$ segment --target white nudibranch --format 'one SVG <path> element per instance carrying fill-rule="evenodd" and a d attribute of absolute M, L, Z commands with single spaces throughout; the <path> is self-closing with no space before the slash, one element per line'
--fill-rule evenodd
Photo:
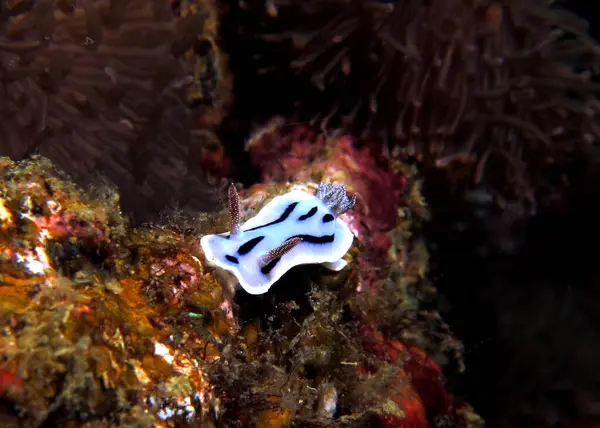
<path fill-rule="evenodd" d="M 237 191 L 233 183 L 229 190 L 229 211 L 231 222 L 231 232 L 202 236 L 200 243 L 208 262 L 233 273 L 244 290 L 251 294 L 264 294 L 285 273 L 294 266 L 305 264 L 322 264 L 329 269 L 339 271 L 348 264 L 342 258 L 349 250 L 355 238 L 348 227 L 338 216 L 352 208 L 356 202 L 356 194 L 349 198 L 343 185 L 320 183 L 314 195 L 300 190 L 294 190 L 273 199 L 254 217 L 240 225 L 240 203 Z"/>

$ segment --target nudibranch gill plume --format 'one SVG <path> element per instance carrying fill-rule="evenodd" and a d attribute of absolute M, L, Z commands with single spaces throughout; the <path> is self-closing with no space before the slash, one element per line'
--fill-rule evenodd
<path fill-rule="evenodd" d="M 285 273 L 294 266 L 305 264 L 322 264 L 328 268 L 337 271 L 343 269 L 347 263 L 342 258 L 348 251 L 352 245 L 354 237 L 348 226 L 338 217 L 355 206 L 356 194 L 349 198 L 344 185 L 321 183 L 313 195 L 301 190 L 294 190 L 276 197 L 261 209 L 257 215 L 240 225 L 240 203 L 237 191 L 233 183 L 229 189 L 229 212 L 231 223 L 231 232 L 202 236 L 200 243 L 208 262 L 233 273 L 244 290 L 251 294 L 264 294 Z"/>

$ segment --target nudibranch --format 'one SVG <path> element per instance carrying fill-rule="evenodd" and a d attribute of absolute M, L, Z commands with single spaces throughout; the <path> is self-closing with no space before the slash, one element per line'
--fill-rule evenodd
<path fill-rule="evenodd" d="M 264 294 L 286 272 L 294 266 L 306 264 L 322 264 L 332 270 L 338 271 L 344 268 L 347 263 L 342 257 L 346 254 L 352 245 L 354 237 L 348 226 L 338 216 L 353 208 L 356 202 L 356 194 L 349 198 L 344 185 L 321 183 L 313 194 L 300 190 L 294 190 L 273 199 L 259 211 L 259 213 L 240 226 L 240 203 L 237 191 L 233 183 L 229 189 L 229 212 L 231 223 L 231 232 L 202 236 L 200 243 L 208 262 L 233 273 L 244 290 L 251 294 Z"/>

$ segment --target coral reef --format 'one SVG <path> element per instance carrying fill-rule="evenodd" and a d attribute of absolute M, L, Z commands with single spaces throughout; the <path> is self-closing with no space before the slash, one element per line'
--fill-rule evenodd
<path fill-rule="evenodd" d="M 38 426 L 49 422 L 55 425 L 77 422 L 105 426 L 166 426 L 174 421 L 186 422 L 203 421 L 208 424 L 218 416 L 219 401 L 213 392 L 203 365 L 218 359 L 217 342 L 235 329 L 235 323 L 223 308 L 227 306 L 220 285 L 205 274 L 189 243 L 196 239 L 176 230 L 150 228 L 130 233 L 120 215 L 117 194 L 106 191 L 98 194 L 98 199 L 88 198 L 69 182 L 57 176 L 48 160 L 37 158 L 16 164 L 2 157 L 0 167 L 2 189 L 0 196 L 1 227 L 0 286 L 0 318 L 3 328 L 0 338 L 0 370 L 2 374 L 3 420 L 20 421 L 27 426 Z"/>
<path fill-rule="evenodd" d="M 95 188 L 84 194 L 45 159 L 37 156 L 17 163 L 2 157 L 0 165 L 0 318 L 3 328 L 0 334 L 0 419 L 14 425 L 79 424 L 90 426 L 320 426 L 394 426 L 427 427 L 432 422 L 468 427 L 482 426 L 481 419 L 465 404 L 444 390 L 441 368 L 423 349 L 434 345 L 435 340 L 424 338 L 423 325 L 413 323 L 402 331 L 381 335 L 385 322 L 370 322 L 365 313 L 372 308 L 366 286 L 383 296 L 386 288 L 363 278 L 368 269 L 360 263 L 380 268 L 395 264 L 405 278 L 424 271 L 423 260 L 407 257 L 401 264 L 388 257 L 380 261 L 361 261 L 368 238 L 363 229 L 360 245 L 352 250 L 350 268 L 333 273 L 318 266 L 297 267 L 275 284 L 269 295 L 255 296 L 230 289 L 217 270 L 206 268 L 198 237 L 228 226 L 229 214 L 203 215 L 196 219 L 172 218 L 170 226 L 131 227 L 121 218 L 118 195 L 109 188 Z M 289 184 L 266 184 L 242 191 L 240 201 L 246 214 L 263 202 L 289 190 Z M 399 237 L 405 229 L 404 240 L 395 242 L 396 252 L 411 247 L 410 231 L 423 206 L 386 233 Z M 373 222 L 365 212 L 354 219 L 355 230 Z M 360 179 L 347 174 L 348 186 L 361 187 Z M 394 284 L 395 298 L 399 299 L 400 284 Z M 423 280 L 411 284 L 423 292 Z M 418 202 L 415 188 L 407 193 Z M 338 153 L 340 164 L 349 159 Z M 406 169 L 406 184 L 413 179 Z M 404 292 L 414 297 L 407 284 Z M 382 307 L 380 320 L 389 308 Z"/>
<path fill-rule="evenodd" d="M 416 1 L 325 0 L 17 0 L 0 2 L 0 157 L 0 187 L 0 426 L 411 427 L 482 427 L 484 421 L 461 396 L 460 384 L 472 390 L 469 400 L 494 426 L 585 427 L 598 425 L 596 302 L 598 275 L 593 252 L 583 249 L 581 238 L 597 242 L 597 211 L 586 204 L 598 197 L 598 83 L 598 47 L 585 22 L 551 0 Z M 294 266 L 263 295 L 248 295 L 222 270 L 210 265 L 199 238 L 229 228 L 223 195 L 231 173 L 241 182 L 236 222 L 249 219 L 271 200 L 299 185 L 321 194 L 316 183 L 325 182 L 357 194 L 355 208 L 339 215 L 356 237 L 338 272 L 315 265 Z M 447 297 L 453 303 L 450 312 L 439 314 Z"/>
<path fill-rule="evenodd" d="M 97 188 L 83 193 L 41 157 L 17 163 L 1 159 L 0 234 L 0 425 L 174 426 L 481 426 L 474 410 L 446 390 L 444 375 L 464 372 L 464 350 L 438 311 L 440 296 L 429 280 L 431 248 L 446 296 L 490 287 L 477 306 L 460 300 L 453 324 L 473 343 L 462 323 L 491 325 L 492 358 L 475 366 L 475 376 L 492 379 L 505 411 L 488 411 L 496 425 L 565 425 L 595 421 L 594 348 L 574 339 L 573 330 L 593 344 L 594 305 L 585 298 L 598 279 L 587 254 L 550 226 L 564 257 L 534 245 L 544 234 L 534 228 L 554 215 L 570 226 L 588 218 L 584 215 L 560 216 L 579 199 L 571 195 L 575 186 L 590 186 L 577 170 L 577 156 L 598 156 L 587 148 L 597 137 L 597 47 L 584 22 L 553 3 L 534 0 L 395 2 L 325 0 L 171 1 L 3 1 L 0 16 L 0 153 L 19 160 L 37 152 L 47 156 L 80 183 L 95 183 Z M 244 216 L 250 216 L 297 181 L 311 188 L 320 181 L 342 183 L 359 196 L 355 209 L 342 215 L 357 238 L 343 270 L 333 273 L 316 266 L 294 267 L 265 296 L 250 296 L 232 286 L 223 273 L 206 265 L 198 237 L 227 227 L 221 203 L 226 178 L 233 170 L 219 139 L 225 137 L 236 174 L 246 183 L 262 182 L 240 192 Z M 435 167 L 425 171 L 436 217 L 429 243 L 423 238 L 424 220 L 429 218 L 417 167 Z M 158 211 L 179 206 L 162 217 L 162 226 L 131 227 L 119 210 L 139 220 L 154 220 Z M 222 46 L 229 53 L 236 81 L 234 115 L 223 125 L 232 102 L 232 83 Z M 271 122 L 247 140 L 244 154 L 239 140 L 253 124 Z M 439 167 L 448 169 L 448 187 L 438 186 Z M 302 125 L 289 125 L 290 119 L 320 126 L 324 135 Z M 118 192 L 106 188 L 99 175 L 117 184 Z M 245 175 L 248 158 L 260 177 Z M 521 254 L 540 253 L 545 265 Z M 489 409 L 483 393 L 474 404 Z M 536 336 L 552 337 L 543 348 Z M 353 136 L 335 136 L 336 127 Z M 453 194 L 469 199 L 458 204 Z M 575 227 L 574 236 L 589 235 Z M 477 256 L 464 256 L 476 246 Z M 577 361 L 562 369 L 562 361 Z"/>
<path fill-rule="evenodd" d="M 210 0 L 186 2 L 152 1 L 87 1 L 83 2 L 38 0 L 10 2 L 4 6 L 0 19 L 0 139 L 0 153 L 19 160 L 32 153 L 46 155 L 80 183 L 98 182 L 100 176 L 117 185 L 124 196 L 123 209 L 140 220 L 154 219 L 159 211 L 178 203 L 194 210 L 213 208 L 218 196 L 205 174 L 211 170 L 212 158 L 223 158 L 222 149 L 214 131 L 231 102 L 231 86 L 226 57 L 217 46 L 218 20 L 214 3 Z"/>

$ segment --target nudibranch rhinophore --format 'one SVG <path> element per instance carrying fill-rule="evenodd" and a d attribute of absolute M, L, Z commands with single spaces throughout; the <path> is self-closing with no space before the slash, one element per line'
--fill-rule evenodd
<path fill-rule="evenodd" d="M 233 273 L 244 290 L 251 294 L 264 294 L 286 271 L 295 266 L 305 264 L 322 264 L 332 270 L 338 271 L 344 268 L 347 263 L 342 257 L 346 254 L 352 245 L 354 237 L 349 228 L 338 216 L 354 207 L 356 200 L 356 194 L 349 198 L 344 185 L 321 183 L 313 195 L 298 189 L 276 197 L 263 207 L 257 215 L 240 225 L 240 203 L 237 191 L 233 183 L 229 189 L 229 211 L 232 231 L 220 234 L 208 235 L 201 238 L 200 243 L 208 262 Z"/>

